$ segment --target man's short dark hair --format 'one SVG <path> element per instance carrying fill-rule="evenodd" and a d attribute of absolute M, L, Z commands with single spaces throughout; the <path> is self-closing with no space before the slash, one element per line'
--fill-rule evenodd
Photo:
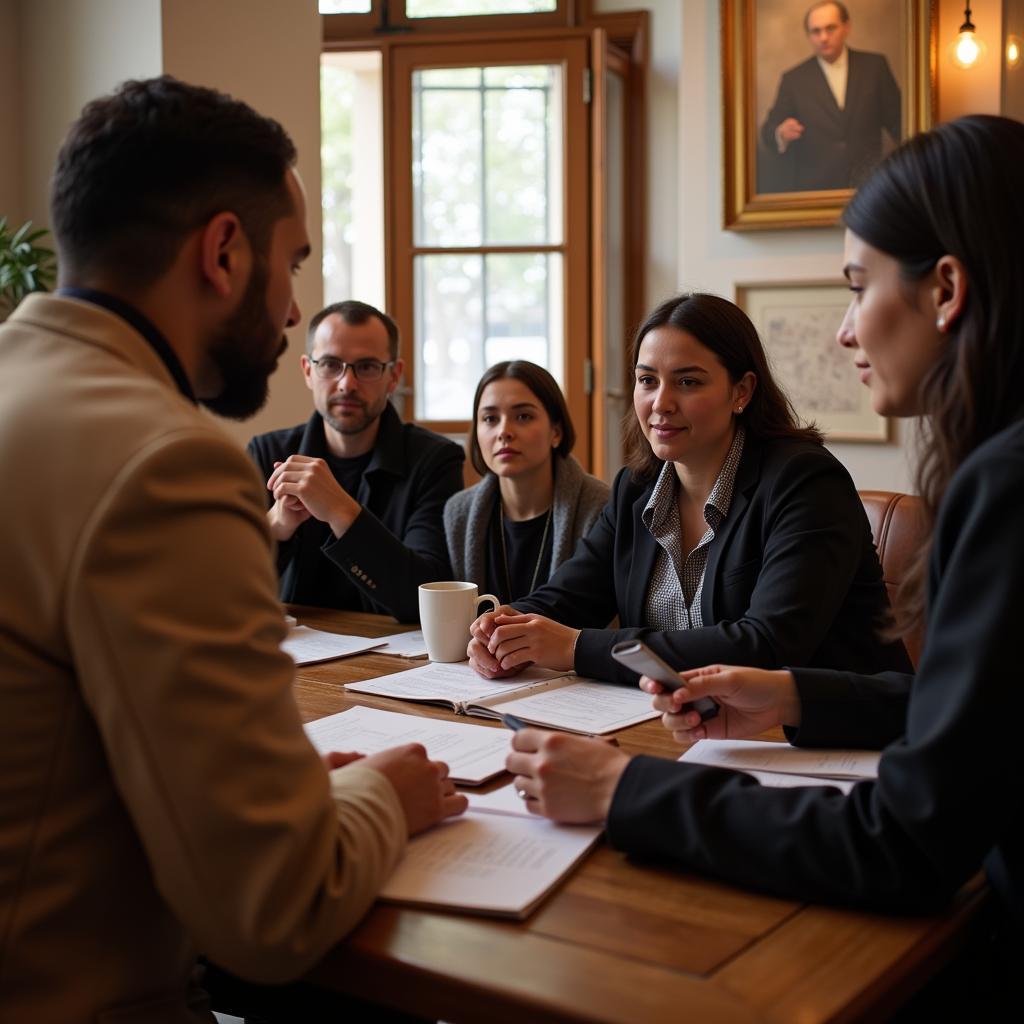
<path fill-rule="evenodd" d="M 331 304 L 321 310 L 310 320 L 307 332 L 306 347 L 307 355 L 311 355 L 314 336 L 321 323 L 328 317 L 334 315 L 339 315 L 346 324 L 357 326 L 366 323 L 371 317 L 375 317 L 383 323 L 388 335 L 390 357 L 393 361 L 398 359 L 400 338 L 397 324 L 391 317 L 369 304 L 356 300 L 346 300 Z"/>
<path fill-rule="evenodd" d="M 803 22 L 805 33 L 809 32 L 809 18 L 811 13 L 820 8 L 826 6 L 835 6 L 839 13 L 841 23 L 848 23 L 850 19 L 848 10 L 844 3 L 834 0 L 820 0 L 808 8 L 805 14 Z"/>
<path fill-rule="evenodd" d="M 125 82 L 113 93 L 90 102 L 71 128 L 59 152 L 51 189 L 51 215 L 63 276 L 75 282 L 98 270 L 129 287 L 145 287 L 159 278 L 175 260 L 187 235 L 221 211 L 235 212 L 259 259 L 266 254 L 274 222 L 293 211 L 285 176 L 297 157 L 294 145 L 280 124 L 221 92 L 165 77 Z"/>

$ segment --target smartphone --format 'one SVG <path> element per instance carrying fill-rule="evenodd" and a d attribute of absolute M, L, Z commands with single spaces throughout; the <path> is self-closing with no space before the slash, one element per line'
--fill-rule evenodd
<path fill-rule="evenodd" d="M 673 691 L 681 687 L 681 681 L 677 673 L 641 641 L 623 641 L 615 645 L 611 651 L 612 657 L 639 674 L 648 676 L 658 682 L 668 690 Z M 699 712 L 702 722 L 714 717 L 719 713 L 719 705 L 710 697 L 703 697 L 684 707 L 691 708 Z"/>

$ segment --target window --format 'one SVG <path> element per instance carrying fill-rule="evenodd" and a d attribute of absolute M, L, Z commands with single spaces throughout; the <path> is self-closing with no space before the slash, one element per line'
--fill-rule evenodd
<path fill-rule="evenodd" d="M 563 376 L 563 274 L 562 147 L 563 74 L 561 64 L 416 69 L 412 75 L 413 298 L 417 345 L 415 418 L 439 421 L 469 419 L 475 383 L 487 367 L 504 359 L 525 358 L 548 368 L 559 381 Z"/>
<path fill-rule="evenodd" d="M 473 392 L 482 371 L 497 361 L 522 357 L 547 367 L 563 388 L 577 433 L 576 456 L 589 471 L 608 477 L 621 463 L 621 417 L 627 401 L 625 355 L 629 331 L 643 313 L 643 75 L 634 72 L 643 59 L 647 14 L 622 12 L 607 16 L 611 36 L 631 49 L 618 51 L 602 29 L 574 28 L 565 0 L 395 0 L 383 6 L 375 0 L 357 13 L 326 15 L 323 71 L 325 291 L 327 301 L 354 297 L 386 307 L 402 328 L 405 375 L 399 398 L 402 414 L 452 436 L 467 430 Z M 363 117 L 382 124 L 382 138 L 357 142 Z M 556 30 L 539 33 L 519 30 L 528 24 L 559 24 Z M 385 225 L 381 242 L 363 222 Z"/>
<path fill-rule="evenodd" d="M 384 237 L 382 69 L 380 52 L 357 51 L 324 54 L 321 60 L 321 134 L 324 300 L 330 303 L 355 297 L 383 309 L 386 303 Z"/>

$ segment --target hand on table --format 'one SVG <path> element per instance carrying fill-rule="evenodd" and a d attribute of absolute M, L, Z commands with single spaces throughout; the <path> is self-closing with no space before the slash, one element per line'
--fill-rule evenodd
<path fill-rule="evenodd" d="M 445 818 L 461 814 L 466 810 L 468 802 L 465 796 L 456 792 L 454 785 L 448 776 L 449 768 L 445 762 L 428 760 L 424 746 L 420 744 L 406 744 L 365 757 L 364 763 L 385 775 L 393 786 L 403 807 L 410 836 L 425 830 Z"/>
<path fill-rule="evenodd" d="M 513 784 L 519 793 L 525 793 L 524 804 L 529 811 L 565 823 L 589 823 L 603 821 L 607 816 L 616 787 L 630 759 L 620 748 L 603 740 L 531 728 L 518 730 L 512 737 L 512 751 L 506 759 L 506 769 L 515 775 Z"/>
<path fill-rule="evenodd" d="M 679 743 L 689 745 L 701 739 L 747 738 L 779 725 L 800 726 L 800 701 L 792 673 L 786 670 L 767 670 L 717 665 L 680 672 L 684 685 L 675 691 L 666 692 L 660 684 L 646 676 L 641 678 L 640 688 L 655 696 L 653 706 L 662 713 L 662 723 Z M 681 706 L 710 695 L 720 706 L 719 714 L 703 723 L 695 710 L 680 711 Z"/>

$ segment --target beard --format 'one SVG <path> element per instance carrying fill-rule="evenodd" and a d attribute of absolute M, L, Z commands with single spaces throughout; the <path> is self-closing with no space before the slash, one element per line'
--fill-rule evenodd
<path fill-rule="evenodd" d="M 219 328 L 208 350 L 209 354 L 221 377 L 222 389 L 217 396 L 201 399 L 202 404 L 217 414 L 232 419 L 243 420 L 255 414 L 266 402 L 269 390 L 268 381 L 288 343 L 283 335 L 278 335 L 267 309 L 268 270 L 264 260 L 257 259 L 238 307 Z"/>
<path fill-rule="evenodd" d="M 345 395 L 345 401 L 358 403 L 361 408 L 361 414 L 357 416 L 350 415 L 345 419 L 332 415 L 330 402 L 328 402 L 323 414 L 324 419 L 330 428 L 342 435 L 354 435 L 363 432 L 377 421 L 387 405 L 388 395 L 384 394 L 379 400 L 372 404 L 366 401 L 349 395 Z"/>

